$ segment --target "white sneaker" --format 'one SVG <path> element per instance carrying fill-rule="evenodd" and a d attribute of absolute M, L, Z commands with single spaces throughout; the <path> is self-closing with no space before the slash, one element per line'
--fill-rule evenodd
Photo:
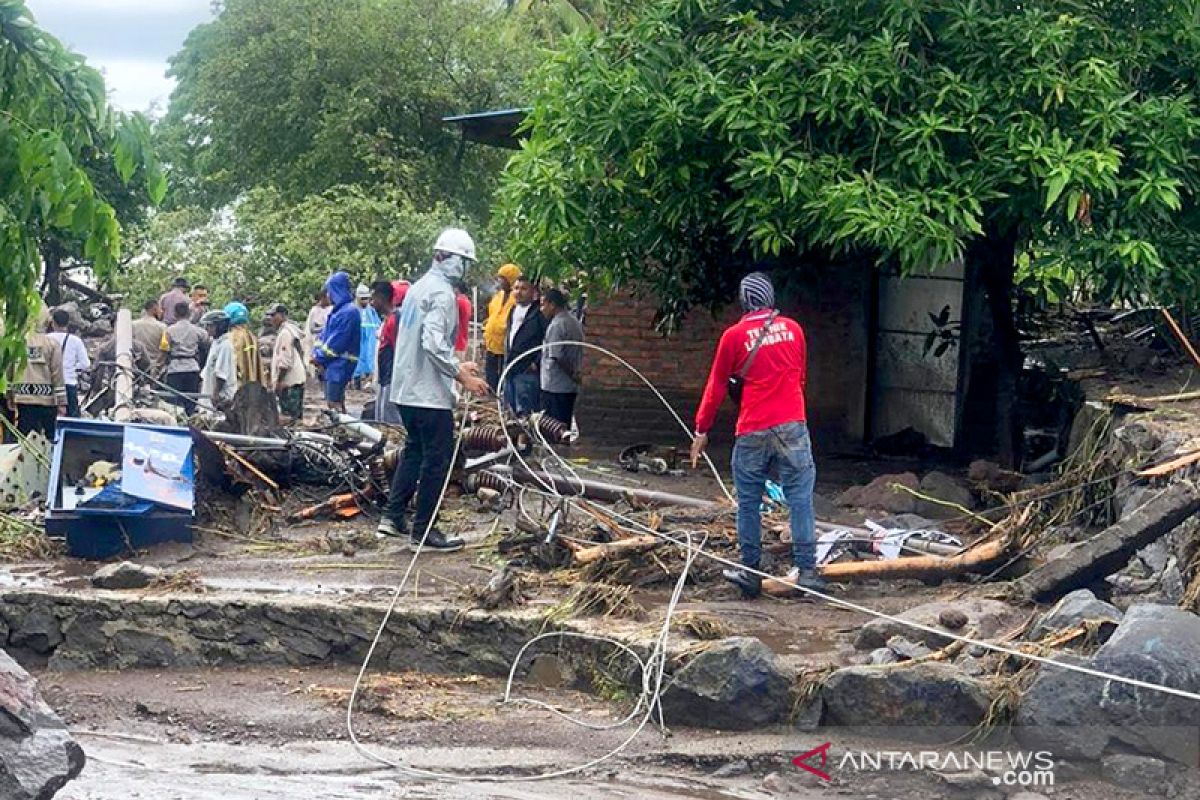
<path fill-rule="evenodd" d="M 382 517 L 376 530 L 376 536 L 381 539 L 386 538 L 393 538 L 407 536 L 392 520 L 385 516 Z"/>

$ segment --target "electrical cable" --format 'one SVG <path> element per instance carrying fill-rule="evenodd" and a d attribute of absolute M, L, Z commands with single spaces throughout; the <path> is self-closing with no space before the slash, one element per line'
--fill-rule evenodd
<path fill-rule="evenodd" d="M 347 706 L 347 730 L 354 747 L 367 758 L 416 777 L 448 781 L 523 782 L 559 778 L 585 771 L 619 754 L 643 731 L 657 709 L 660 725 L 663 721 L 661 698 L 666 662 L 666 645 L 672 619 L 694 560 L 701 554 L 718 563 L 790 586 L 807 596 L 901 626 L 1020 659 L 1152 691 L 1199 701 L 1200 694 L 1060 661 L 991 642 L 960 635 L 863 606 L 741 564 L 704 549 L 707 539 L 693 545 L 691 531 L 685 531 L 683 540 L 655 530 L 615 510 L 605 507 L 604 512 L 686 551 L 685 562 L 665 612 L 663 623 L 648 660 L 639 663 L 642 669 L 642 692 L 634 709 L 619 725 L 630 721 L 644 706 L 644 716 L 624 741 L 610 751 L 583 764 L 528 776 L 500 775 L 483 773 L 455 774 L 415 768 L 373 752 L 359 740 L 353 725 L 353 712 L 366 672 L 418 559 L 446 496 L 452 472 L 447 473 L 432 515 L 389 604 L 357 675 Z M 550 345 L 542 344 L 529 352 L 539 351 L 555 346 L 578 346 L 596 351 L 616 360 L 640 379 L 660 401 L 690 439 L 691 431 L 654 385 L 642 373 L 618 355 L 598 345 L 585 342 L 561 342 Z M 511 687 L 521 655 L 538 640 L 565 635 L 607 642 L 631 653 L 628 647 L 611 639 L 573 632 L 557 632 L 536 637 L 523 647 L 511 667 L 504 702 L 525 702 L 529 699 L 511 699 Z M 589 501 L 585 498 L 565 497 L 541 480 L 520 454 L 506 427 L 503 432 L 515 458 L 553 496 L 572 504 Z M 728 500 L 735 500 L 710 458 L 704 453 L 705 461 Z M 464 413 L 457 432 L 451 463 L 457 458 L 467 417 Z M 501 375 L 496 407 L 503 418 L 502 392 L 504 379 L 512 365 L 507 365 Z M 539 701 L 531 701 L 572 722 L 582 723 Z M 546 442 L 549 452 L 565 464 L 564 460 Z M 468 408 L 470 399 L 463 396 Z"/>

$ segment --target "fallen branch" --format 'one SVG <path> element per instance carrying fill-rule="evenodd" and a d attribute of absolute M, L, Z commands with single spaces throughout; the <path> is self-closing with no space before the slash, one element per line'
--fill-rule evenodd
<path fill-rule="evenodd" d="M 661 538 L 649 535 L 642 535 L 614 542 L 584 547 L 574 551 L 573 556 L 574 563 L 578 565 L 585 565 L 617 556 L 650 550 L 664 542 Z"/>
<path fill-rule="evenodd" d="M 1176 471 L 1196 463 L 1200 461 L 1200 449 L 1176 458 L 1159 465 L 1141 470 L 1135 474 L 1139 477 L 1159 477 Z"/>
<path fill-rule="evenodd" d="M 1159 310 L 1173 333 L 1197 367 L 1200 367 L 1200 355 L 1185 334 L 1168 309 L 1164 307 Z"/>
<path fill-rule="evenodd" d="M 842 583 L 863 580 L 891 580 L 900 579 L 937 580 L 950 578 L 969 573 L 984 572 L 1010 555 L 1017 543 L 1013 537 L 1003 537 L 982 544 L 972 549 L 951 557 L 933 556 L 904 557 L 888 560 L 849 562 L 829 564 L 819 568 L 820 575 L 829 581 Z M 778 596 L 788 596 L 799 592 L 781 579 L 768 579 L 763 582 L 763 593 Z"/>

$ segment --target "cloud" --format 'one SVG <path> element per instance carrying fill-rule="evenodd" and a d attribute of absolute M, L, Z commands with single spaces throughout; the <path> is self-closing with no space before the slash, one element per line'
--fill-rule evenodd
<path fill-rule="evenodd" d="M 164 105 L 174 83 L 165 76 L 168 58 L 180 49 L 188 33 L 197 25 L 211 19 L 211 0 L 26 0 L 39 25 L 72 49 L 84 55 L 92 66 L 104 71 L 114 104 L 126 110 L 145 110 L 153 100 L 160 100 Z"/>

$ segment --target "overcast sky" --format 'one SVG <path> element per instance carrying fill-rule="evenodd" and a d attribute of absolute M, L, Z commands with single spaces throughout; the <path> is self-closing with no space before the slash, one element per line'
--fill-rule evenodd
<path fill-rule="evenodd" d="M 178 51 L 190 30 L 211 17 L 211 0 L 25 0 L 40 26 L 62 41 L 69 48 L 85 56 L 90 64 L 104 72 L 112 104 L 128 111 L 147 111 L 156 101 L 164 112 L 173 83 L 165 74 L 168 58 Z"/>

